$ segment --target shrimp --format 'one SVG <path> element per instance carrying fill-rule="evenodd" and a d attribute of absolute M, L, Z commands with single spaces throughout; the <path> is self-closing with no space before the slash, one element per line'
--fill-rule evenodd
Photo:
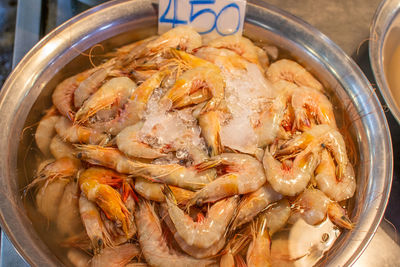
<path fill-rule="evenodd" d="M 107 132 L 113 135 L 117 135 L 121 131 L 128 126 L 132 125 L 140 121 L 142 118 L 146 109 L 147 104 L 154 90 L 159 87 L 164 78 L 166 78 L 171 72 L 168 68 L 164 68 L 153 75 L 134 90 L 134 92 L 132 93 L 120 114 L 113 119 L 108 121 L 102 122 L 97 122 L 92 125 L 92 127 L 98 130 L 103 132 Z"/>
<path fill-rule="evenodd" d="M 286 155 L 292 154 L 297 151 L 304 149 L 304 151 L 311 150 L 320 152 L 325 147 L 332 155 L 336 162 L 338 166 L 337 174 L 339 180 L 340 180 L 347 175 L 351 175 L 348 165 L 351 165 L 347 155 L 345 143 L 343 137 L 338 130 L 328 125 L 321 124 L 314 127 L 306 131 L 292 139 L 284 143 L 279 149 L 276 154 L 279 157 Z"/>
<path fill-rule="evenodd" d="M 104 249 L 98 254 L 93 257 L 91 261 L 91 267 L 120 267 L 124 266 L 129 263 L 132 259 L 140 254 L 140 251 L 137 245 L 129 243 L 113 247 L 109 247 Z"/>
<path fill-rule="evenodd" d="M 207 89 L 211 93 L 212 97 L 207 104 L 203 109 L 204 112 L 214 110 L 216 109 L 221 101 L 224 97 L 224 93 L 225 83 L 221 75 L 221 72 L 218 67 L 215 66 L 211 68 L 208 66 L 201 66 L 186 71 L 177 79 L 174 86 L 168 91 L 164 97 L 164 99 L 168 99 L 172 101 L 172 108 L 181 108 L 176 105 L 176 102 L 180 102 L 185 97 L 192 94 L 198 90 L 203 90 Z"/>
<path fill-rule="evenodd" d="M 118 149 L 124 153 L 128 155 L 133 157 L 153 159 L 161 157 L 166 156 L 161 149 L 154 148 L 147 144 L 141 141 L 138 135 L 139 131 L 143 126 L 143 122 L 139 122 L 127 127 L 118 134 L 116 138 Z"/>
<path fill-rule="evenodd" d="M 56 178 L 51 181 L 47 181 L 46 184 L 42 185 L 39 189 L 36 195 L 36 202 L 37 210 L 47 219 L 51 221 L 56 221 L 58 216 L 59 208 L 60 203 L 63 196 L 64 190 L 66 186 L 71 180 L 64 178 Z"/>
<path fill-rule="evenodd" d="M 354 226 L 346 214 L 346 211 L 336 202 L 330 200 L 321 190 L 315 189 L 310 188 L 305 190 L 296 200 L 293 205 L 293 215 L 295 218 L 299 216 L 310 225 L 315 225 L 321 223 L 325 219 L 327 215 L 332 222 L 341 227 L 351 230 Z"/>
<path fill-rule="evenodd" d="M 64 235 L 71 236 L 79 233 L 83 230 L 83 226 L 80 218 L 79 207 L 79 188 L 76 182 L 71 181 L 70 183 L 65 186 L 64 192 L 59 205 L 57 220 L 57 227 L 60 233 Z"/>
<path fill-rule="evenodd" d="M 292 95 L 292 99 L 291 103 L 294 111 L 295 119 L 293 127 L 302 131 L 304 131 L 310 128 L 315 124 L 329 124 L 332 128 L 336 128 L 335 116 L 334 116 L 332 104 L 328 99 L 321 91 L 308 87 L 304 86 L 300 86 L 294 91 Z M 314 124 L 313 119 L 315 122 Z"/>
<path fill-rule="evenodd" d="M 225 170 L 227 173 L 219 177 L 205 186 L 204 188 L 197 192 L 193 198 L 189 203 L 190 205 L 194 204 L 201 205 L 206 202 L 211 202 L 230 196 L 237 194 L 244 194 L 256 191 L 258 189 L 265 183 L 266 179 L 262 165 L 258 160 L 251 156 L 243 154 L 227 153 L 222 154 L 214 157 L 207 161 L 196 166 L 200 171 L 211 167 L 215 167 L 222 164 L 226 166 Z"/>
<path fill-rule="evenodd" d="M 220 122 L 219 115 L 217 111 L 210 111 L 200 115 L 198 119 L 202 134 L 208 146 L 209 151 L 211 156 L 217 156 L 223 152 L 223 147 L 221 143 L 220 131 L 221 125 L 220 127 Z"/>
<path fill-rule="evenodd" d="M 88 267 L 90 264 L 90 256 L 83 252 L 77 249 L 73 248 L 68 250 L 67 255 L 68 260 L 76 267 Z"/>
<path fill-rule="evenodd" d="M 147 262 L 151 266 L 175 267 L 198 266 L 208 266 L 212 264 L 213 260 L 195 259 L 189 256 L 181 254 L 169 247 L 164 237 L 159 219 L 154 210 L 154 206 L 145 200 L 141 200 L 135 214 L 136 224 L 138 228 L 138 237 L 142 252 Z"/>
<path fill-rule="evenodd" d="M 268 205 L 281 199 L 282 195 L 274 191 L 270 185 L 266 183 L 256 191 L 244 196 L 239 207 L 239 210 L 232 227 L 235 229 L 236 228 L 250 221 L 259 213 L 267 207 Z"/>
<path fill-rule="evenodd" d="M 265 216 L 267 223 L 269 234 L 270 236 L 274 236 L 272 235 L 277 232 L 285 226 L 291 214 L 291 207 L 289 201 L 286 199 L 282 199 L 275 203 L 274 203 L 265 211 L 263 216 Z"/>
<path fill-rule="evenodd" d="M 258 49 L 262 49 L 256 46 L 248 39 L 240 35 L 236 34 L 235 35 L 231 35 L 215 39 L 211 41 L 208 45 L 209 46 L 217 48 L 223 48 L 231 50 L 235 52 L 250 62 L 255 64 L 262 69 L 259 56 L 262 56 L 263 60 L 267 56 Z"/>
<path fill-rule="evenodd" d="M 217 241 L 221 239 L 226 232 L 227 228 L 236 212 L 239 198 L 240 197 L 236 196 L 229 198 L 223 199 L 211 206 L 206 217 L 201 222 L 195 222 L 178 207 L 171 191 L 165 189 L 166 195 L 166 202 L 168 209 L 168 213 L 179 235 L 188 245 L 203 248 L 208 248 L 214 245 Z"/>
<path fill-rule="evenodd" d="M 71 121 L 64 117 L 60 117 L 58 121 L 55 125 L 55 130 L 56 128 L 57 133 L 62 139 L 67 141 L 71 143 L 79 143 L 100 144 L 106 144 L 109 140 L 109 136 L 98 131 L 94 129 L 78 125 L 73 125 Z"/>
<path fill-rule="evenodd" d="M 323 150 L 321 154 L 321 159 L 319 164 L 315 172 L 315 180 L 319 189 L 323 192 L 329 197 L 333 200 L 339 202 L 351 198 L 354 194 L 356 188 L 356 184 L 354 171 L 352 165 L 348 163 L 341 178 L 342 179 L 337 179 L 336 174 L 335 164 L 330 154 L 327 150 Z"/>
<path fill-rule="evenodd" d="M 171 100 L 173 104 L 171 108 L 177 108 L 176 103 L 181 101 L 186 97 L 200 89 L 204 90 L 207 89 L 212 96 L 211 98 L 204 107 L 202 111 L 205 112 L 215 110 L 224 98 L 225 81 L 222 76 L 221 71 L 215 64 L 182 51 L 172 50 L 175 57 L 189 65 L 190 69 L 185 72 L 176 80 L 175 84 L 165 95 L 162 100 L 167 99 Z"/>
<path fill-rule="evenodd" d="M 286 133 L 282 128 L 282 124 L 284 120 L 287 109 L 288 103 L 292 93 L 297 87 L 295 84 L 282 80 L 274 84 L 275 90 L 280 93 L 274 98 L 272 103 L 264 110 L 260 114 L 260 118 L 254 129 L 257 135 L 258 139 L 258 147 L 264 147 L 270 144 L 274 141 L 276 137 L 283 139 L 288 139 L 289 136 Z"/>
<path fill-rule="evenodd" d="M 85 122 L 94 115 L 100 110 L 109 108 L 112 104 L 117 103 L 122 103 L 132 94 L 133 90 L 137 87 L 135 83 L 130 79 L 126 77 L 118 77 L 109 80 L 104 84 L 86 101 L 78 111 L 75 116 L 75 123 L 81 124 Z"/>
<path fill-rule="evenodd" d="M 270 148 L 267 147 L 264 154 L 263 161 L 264 170 L 268 181 L 274 190 L 284 195 L 291 196 L 296 195 L 305 189 L 310 180 L 319 161 L 318 153 L 311 151 L 305 150 L 296 156 L 294 160 L 291 164 L 283 163 L 275 159 L 271 153 Z"/>
<path fill-rule="evenodd" d="M 247 234 L 237 234 L 229 241 L 224 250 L 224 254 L 221 256 L 220 263 L 219 267 L 244 267 L 247 265 L 241 265 L 238 261 L 236 266 L 235 263 L 235 257 L 243 248 L 247 246 L 249 239 Z"/>
<path fill-rule="evenodd" d="M 149 179 L 153 181 L 172 185 L 191 190 L 196 190 L 202 188 L 206 184 L 213 180 L 215 173 L 213 170 L 208 170 L 200 172 L 195 167 L 186 167 L 176 164 L 154 164 L 144 163 L 130 159 L 125 156 L 118 150 L 114 148 L 108 148 L 92 145 L 78 145 L 78 158 L 85 160 L 92 164 L 104 166 L 116 170 L 117 172 L 129 174 Z"/>
<path fill-rule="evenodd" d="M 35 140 L 37 145 L 39 149 L 45 156 L 49 156 L 50 154 L 50 144 L 53 137 L 56 133 L 55 129 L 54 127 L 59 118 L 60 117 L 56 115 L 52 115 L 50 116 L 44 116 L 40 121 L 36 130 L 35 135 Z"/>
<path fill-rule="evenodd" d="M 168 31 L 163 34 L 155 40 L 149 43 L 146 47 L 147 53 L 158 53 L 163 50 L 169 48 L 176 48 L 180 50 L 191 52 L 194 49 L 202 45 L 202 39 L 200 35 L 194 29 L 189 26 L 179 26 Z"/>
<path fill-rule="evenodd" d="M 175 240 L 178 244 L 181 249 L 189 255 L 198 259 L 211 257 L 217 254 L 225 245 L 226 237 L 224 236 L 213 245 L 208 248 L 199 248 L 199 247 L 187 244 L 183 238 L 178 233 L 174 224 L 168 214 L 168 208 L 166 204 L 164 204 L 160 214 L 166 224 L 173 235 Z"/>
<path fill-rule="evenodd" d="M 111 237 L 105 227 L 100 214 L 95 204 L 87 199 L 86 197 L 81 194 L 79 200 L 79 209 L 82 221 L 85 228 L 87 234 L 91 242 L 94 254 L 98 254 L 103 248 L 105 246 L 107 247 L 112 246 L 112 242 Z"/>
<path fill-rule="evenodd" d="M 57 179 L 65 179 L 69 181 L 70 178 L 74 178 L 79 170 L 81 165 L 79 160 L 72 158 L 68 157 L 64 157 L 56 160 L 45 161 L 39 166 L 36 178 L 27 186 L 27 190 L 39 184 L 44 182 L 45 187 L 50 182 Z"/>
<path fill-rule="evenodd" d="M 246 257 L 247 265 L 248 267 L 258 266 L 262 267 L 271 266 L 271 242 L 268 230 L 267 220 L 265 216 L 261 216 L 258 220 L 255 227 L 252 227 L 252 231 L 253 237 L 252 241 L 249 246 Z"/>
<path fill-rule="evenodd" d="M 79 177 L 79 185 L 81 190 L 85 195 L 89 201 L 93 201 L 99 206 L 109 219 L 113 220 L 118 226 L 120 223 L 125 234 L 128 235 L 129 229 L 133 227 L 128 218 L 129 212 L 122 200 L 119 193 L 110 186 L 120 183 L 127 178 L 123 175 L 107 169 L 96 167 L 92 167 L 81 173 Z"/>
<path fill-rule="evenodd" d="M 165 185 L 158 183 L 154 183 L 146 179 L 138 177 L 135 181 L 135 191 L 145 198 L 151 200 L 159 202 L 165 202 L 165 197 L 162 191 Z M 171 189 L 178 203 L 183 205 L 187 203 L 193 196 L 194 192 L 177 187 L 173 186 L 170 186 L 170 190 Z"/>
<path fill-rule="evenodd" d="M 84 101 L 88 99 L 90 95 L 97 91 L 98 89 L 106 79 L 109 73 L 110 69 L 108 68 L 98 68 L 96 71 L 91 74 L 88 78 L 81 82 L 77 88 L 74 92 L 74 105 L 76 108 L 80 108 L 84 102 Z"/>
<path fill-rule="evenodd" d="M 93 68 L 80 73 L 66 79 L 59 84 L 57 86 L 52 95 L 52 99 L 53 103 L 57 108 L 61 115 L 66 116 L 69 120 L 73 121 L 75 114 L 73 106 L 73 96 L 74 92 L 78 87 L 80 83 L 89 77 L 97 69 Z"/>
<path fill-rule="evenodd" d="M 270 65 L 266 73 L 267 79 L 274 83 L 280 80 L 286 80 L 294 83 L 300 86 L 305 86 L 313 88 L 317 90 L 322 91 L 323 87 L 321 83 L 317 80 L 303 67 L 299 64 L 294 61 L 286 59 L 282 59 L 277 61 L 276 61 Z"/>
<path fill-rule="evenodd" d="M 70 144 L 66 142 L 63 141 L 60 136 L 56 135 L 51 139 L 51 140 L 49 148 L 51 153 L 54 157 L 54 158 L 59 159 L 65 157 L 74 157 L 75 153 L 74 147 Z"/>

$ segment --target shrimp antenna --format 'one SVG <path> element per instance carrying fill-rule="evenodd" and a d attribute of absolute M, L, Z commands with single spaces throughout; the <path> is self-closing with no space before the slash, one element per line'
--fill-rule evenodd
<path fill-rule="evenodd" d="M 171 201 L 175 204 L 177 205 L 177 201 L 174 194 L 173 193 L 173 192 L 169 186 L 165 184 L 162 190 L 162 191 L 166 198 L 167 199 Z"/>

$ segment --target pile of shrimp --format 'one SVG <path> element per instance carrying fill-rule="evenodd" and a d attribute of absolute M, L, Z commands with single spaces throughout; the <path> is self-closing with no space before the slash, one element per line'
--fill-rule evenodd
<path fill-rule="evenodd" d="M 204 44 L 200 35 L 190 27 L 182 26 L 173 29 L 160 36 L 151 37 L 118 49 L 102 64 L 70 77 L 58 84 L 52 96 L 53 105 L 40 120 L 35 134 L 36 144 L 44 157 L 26 191 L 33 192 L 37 211 L 58 229 L 62 246 L 66 248 L 68 260 L 75 266 L 272 266 L 271 237 L 300 218 L 310 225 L 317 225 L 328 219 L 342 229 L 351 230 L 353 226 L 343 205 L 354 194 L 356 187 L 355 175 L 347 154 L 345 141 L 336 124 L 333 107 L 320 82 L 301 65 L 290 59 L 277 59 L 277 49 L 271 46 L 259 47 L 246 38 L 238 35 L 222 37 Z"/>

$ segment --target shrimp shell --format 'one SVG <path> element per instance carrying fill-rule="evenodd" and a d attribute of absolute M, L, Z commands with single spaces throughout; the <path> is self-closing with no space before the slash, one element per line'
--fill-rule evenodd
<path fill-rule="evenodd" d="M 171 194 L 166 194 L 166 202 L 168 209 L 168 213 L 178 233 L 187 244 L 191 246 L 195 246 L 204 249 L 208 248 L 214 245 L 217 241 L 221 239 L 226 232 L 227 228 L 236 212 L 239 197 L 235 196 L 221 200 L 212 205 L 209 210 L 206 217 L 201 222 L 195 222 L 178 207 Z"/>
<path fill-rule="evenodd" d="M 227 174 L 222 175 L 202 188 L 201 190 L 197 192 L 189 204 L 197 204 L 199 205 L 206 202 L 211 202 L 230 196 L 237 194 L 244 194 L 256 191 L 258 189 L 265 183 L 266 179 L 262 165 L 258 160 L 251 156 L 245 154 L 223 153 L 223 154 L 216 156 L 205 162 L 197 165 L 197 168 L 201 170 L 220 165 L 225 165 Z"/>
<path fill-rule="evenodd" d="M 181 254 L 171 248 L 169 248 L 162 231 L 160 221 L 154 210 L 154 206 L 144 199 L 139 202 L 139 207 L 136 211 L 135 217 L 138 231 L 139 242 L 144 256 L 147 262 L 150 266 L 177 267 L 197 266 L 201 267 L 210 265 L 215 261 L 209 260 L 205 260 L 195 259 L 189 256 Z"/>
<path fill-rule="evenodd" d="M 239 207 L 238 213 L 233 224 L 233 228 L 236 228 L 250 221 L 259 213 L 267 207 L 268 205 L 281 199 L 282 195 L 273 190 L 269 184 L 266 184 L 260 188 L 256 191 L 244 196 Z"/>
<path fill-rule="evenodd" d="M 59 116 L 45 116 L 45 117 L 41 119 L 36 130 L 35 135 L 35 140 L 37 145 L 39 149 L 45 156 L 49 156 L 50 154 L 50 144 L 53 137 L 56 133 L 55 129 L 54 127 L 57 122 L 59 118 Z"/>
<path fill-rule="evenodd" d="M 168 214 L 168 208 L 164 203 L 162 210 L 161 217 L 164 218 L 164 221 L 173 235 L 180 248 L 189 255 L 194 257 L 198 259 L 207 258 L 211 257 L 217 254 L 225 245 L 226 237 L 224 236 L 213 245 L 208 248 L 200 248 L 196 246 L 188 245 L 185 241 L 179 234 L 176 229 L 171 219 Z"/>
<path fill-rule="evenodd" d="M 91 261 L 91 267 L 119 267 L 124 266 L 132 260 L 132 259 L 140 254 L 140 251 L 138 246 L 134 244 L 129 243 L 125 243 L 125 244 L 113 247 L 109 247 L 104 249 L 98 254 L 93 257 Z"/>

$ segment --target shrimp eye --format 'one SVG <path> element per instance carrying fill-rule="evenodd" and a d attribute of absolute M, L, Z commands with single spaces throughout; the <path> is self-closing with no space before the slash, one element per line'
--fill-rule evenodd
<path fill-rule="evenodd" d="M 323 142 L 321 145 L 322 148 L 326 148 L 326 146 Z"/>
<path fill-rule="evenodd" d="M 100 248 L 103 244 L 103 240 L 102 239 L 98 239 L 97 243 Z"/>
<path fill-rule="evenodd" d="M 78 152 L 80 153 L 77 153 L 77 158 L 80 159 L 81 159 L 83 155 L 82 152 Z"/>
<path fill-rule="evenodd" d="M 198 199 L 196 202 L 196 205 L 199 207 L 201 207 L 203 203 L 203 200 L 202 199 Z"/>

